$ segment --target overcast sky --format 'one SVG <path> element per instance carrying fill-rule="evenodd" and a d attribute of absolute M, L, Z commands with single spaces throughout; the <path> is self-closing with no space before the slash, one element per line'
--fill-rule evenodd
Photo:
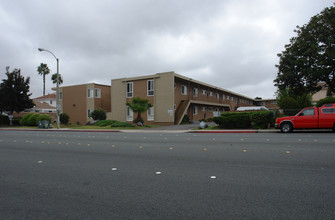
<path fill-rule="evenodd" d="M 332 0 L 186 0 L 0 0 L 0 80 L 5 78 L 6 66 L 10 66 L 11 70 L 19 67 L 23 76 L 31 78 L 31 86 L 32 98 L 42 96 L 43 92 L 42 76 L 37 75 L 37 67 L 42 63 L 46 63 L 54 74 L 57 69 L 55 57 L 46 52 L 39 52 L 37 48 L 44 48 L 53 52 L 60 59 L 60 73 L 63 77 L 65 86 L 95 82 L 96 83 L 110 85 L 110 79 L 154 74 L 160 72 L 174 71 L 179 74 L 251 97 L 273 98 L 276 90 L 273 84 L 277 71 L 275 66 L 278 62 L 277 54 L 284 50 L 284 45 L 295 35 L 293 31 L 296 26 L 307 24 L 311 17 L 319 13 L 325 8 L 334 5 Z M 52 93 L 51 74 L 47 76 L 46 93 Z"/>

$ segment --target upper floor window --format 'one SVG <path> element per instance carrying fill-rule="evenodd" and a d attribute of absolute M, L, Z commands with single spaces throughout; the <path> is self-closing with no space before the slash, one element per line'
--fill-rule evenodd
<path fill-rule="evenodd" d="M 217 92 L 216 94 L 216 99 L 219 99 L 220 97 L 220 96 Z"/>
<path fill-rule="evenodd" d="M 225 95 L 223 93 L 222 98 L 222 100 L 225 100 Z"/>
<path fill-rule="evenodd" d="M 153 96 L 154 94 L 154 80 L 148 80 L 147 83 L 147 95 L 149 96 Z"/>
<path fill-rule="evenodd" d="M 87 97 L 89 98 L 93 98 L 93 89 L 87 89 Z"/>
<path fill-rule="evenodd" d="M 230 98 L 228 94 L 227 96 L 227 100 L 230 100 Z"/>
<path fill-rule="evenodd" d="M 133 96 L 133 82 L 127 82 L 126 87 L 127 87 L 126 90 L 126 97 L 128 98 L 132 98 Z"/>
<path fill-rule="evenodd" d="M 95 88 L 94 91 L 94 97 L 97 98 L 101 98 L 101 89 L 97 88 Z"/>
<path fill-rule="evenodd" d="M 209 92 L 209 96 L 213 96 L 213 92 Z"/>
<path fill-rule="evenodd" d="M 206 90 L 202 90 L 202 95 L 206 95 Z"/>
<path fill-rule="evenodd" d="M 193 94 L 194 96 L 198 96 L 198 89 L 197 88 L 193 88 Z"/>
<path fill-rule="evenodd" d="M 183 85 L 182 84 L 182 89 L 181 93 L 184 95 L 187 95 L 187 86 Z"/>

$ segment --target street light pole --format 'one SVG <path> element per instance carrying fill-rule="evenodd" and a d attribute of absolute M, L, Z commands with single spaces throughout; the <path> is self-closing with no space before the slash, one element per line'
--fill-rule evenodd
<path fill-rule="evenodd" d="M 60 123 L 59 116 L 60 107 L 59 104 L 59 90 L 58 92 L 59 88 L 59 59 L 50 51 L 42 48 L 38 48 L 38 49 L 40 52 L 45 51 L 51 53 L 53 55 L 57 62 L 57 70 L 56 77 L 57 75 L 56 90 L 56 105 L 57 121 L 57 129 L 59 129 L 59 121 Z"/>

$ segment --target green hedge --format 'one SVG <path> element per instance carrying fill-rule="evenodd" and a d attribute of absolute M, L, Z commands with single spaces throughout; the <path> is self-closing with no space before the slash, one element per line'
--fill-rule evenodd
<path fill-rule="evenodd" d="M 269 125 L 273 127 L 274 121 L 274 113 L 271 111 L 257 111 L 255 112 L 241 112 L 223 113 L 221 116 L 213 118 L 213 121 L 220 127 L 218 128 L 231 129 L 246 129 L 250 128 L 259 129 L 263 129 L 268 128 Z"/>
<path fill-rule="evenodd" d="M 23 116 L 20 121 L 20 125 L 25 126 L 36 126 L 38 125 L 38 121 L 42 120 L 46 120 L 51 121 L 51 117 L 49 115 L 34 113 L 30 113 L 28 114 Z"/>
<path fill-rule="evenodd" d="M 95 125 L 97 126 L 101 126 L 102 127 L 111 125 L 117 122 L 116 120 L 102 120 L 98 121 Z"/>

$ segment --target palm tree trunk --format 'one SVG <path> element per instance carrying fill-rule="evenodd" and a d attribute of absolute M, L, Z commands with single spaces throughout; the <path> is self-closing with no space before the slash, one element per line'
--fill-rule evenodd
<path fill-rule="evenodd" d="M 43 96 L 45 96 L 45 75 L 43 75 Z"/>

